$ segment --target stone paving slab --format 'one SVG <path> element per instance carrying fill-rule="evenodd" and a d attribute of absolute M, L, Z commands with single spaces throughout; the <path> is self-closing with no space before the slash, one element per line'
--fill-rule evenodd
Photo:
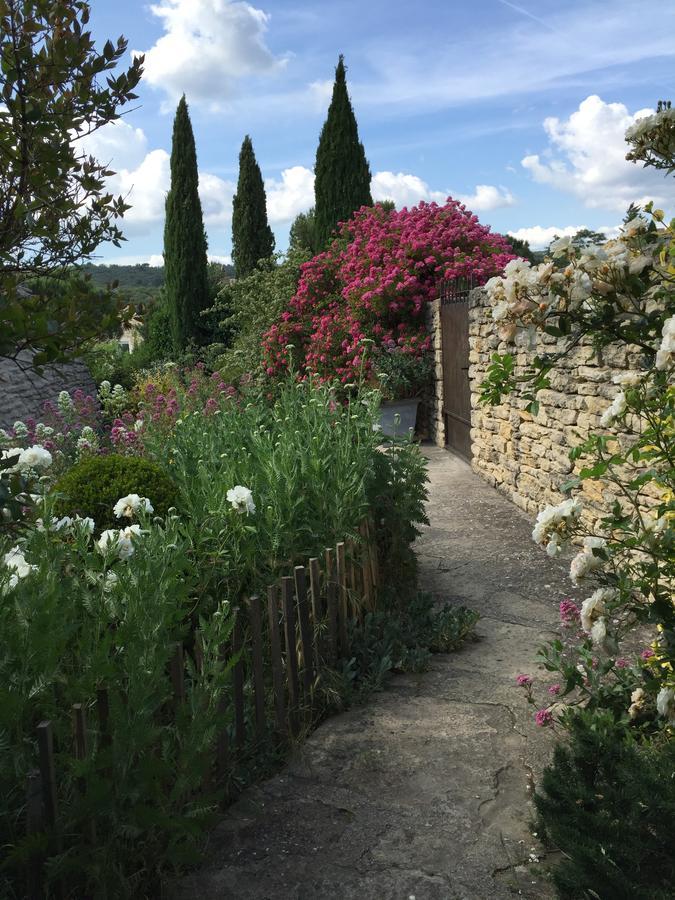
<path fill-rule="evenodd" d="M 549 559 L 530 541 L 531 525 L 521 512 L 474 474 L 464 462 L 440 449 L 424 448 L 429 458 L 431 526 L 425 527 L 417 545 L 421 586 L 441 599 L 480 610 L 479 639 L 454 654 L 435 656 L 429 673 L 397 676 L 365 705 L 329 719 L 314 732 L 280 774 L 244 792 L 212 834 L 206 866 L 175 884 L 170 895 L 178 900 L 228 898 L 250 900 L 482 900 L 511 897 L 548 898 L 554 895 L 540 868 L 526 862 L 537 841 L 530 834 L 532 784 L 550 754 L 549 734 L 534 727 L 531 711 L 514 685 L 518 672 L 535 672 L 535 651 L 556 625 L 558 600 L 570 594 L 565 565 Z"/>

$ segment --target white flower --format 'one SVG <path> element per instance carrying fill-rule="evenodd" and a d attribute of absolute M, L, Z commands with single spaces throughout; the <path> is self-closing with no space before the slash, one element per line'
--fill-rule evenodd
<path fill-rule="evenodd" d="M 118 548 L 118 553 L 121 560 L 125 560 L 131 557 L 134 553 L 133 538 L 141 535 L 141 529 L 139 525 L 135 524 L 127 527 L 119 531 Z"/>
<path fill-rule="evenodd" d="M 240 513 L 250 514 L 255 513 L 256 508 L 253 499 L 252 493 L 248 488 L 238 485 L 227 491 L 226 500 L 231 503 L 233 509 Z"/>
<path fill-rule="evenodd" d="M 606 542 L 603 538 L 597 537 L 585 537 L 583 543 L 584 549 L 577 554 L 571 562 L 570 571 L 570 576 L 573 583 L 578 584 L 581 579 L 604 565 L 604 560 L 593 553 L 593 549 L 602 549 L 606 546 Z"/>
<path fill-rule="evenodd" d="M 134 493 L 121 498 L 118 500 L 113 509 L 114 515 L 118 518 L 124 517 L 131 518 L 141 509 L 147 513 L 151 514 L 154 510 L 149 500 Z"/>
<path fill-rule="evenodd" d="M 141 535 L 141 529 L 139 525 L 135 524 L 120 530 L 110 529 L 103 531 L 96 545 L 100 552 L 106 554 L 114 550 L 118 555 L 121 560 L 127 560 L 134 554 L 133 538 Z"/>
<path fill-rule="evenodd" d="M 33 446 L 21 451 L 17 462 L 18 468 L 24 470 L 28 469 L 47 468 L 52 464 L 52 456 L 50 452 L 38 445 Z"/>
<path fill-rule="evenodd" d="M 9 580 L 9 588 L 15 587 L 19 580 L 25 578 L 32 572 L 37 571 L 37 567 L 27 562 L 23 553 L 17 545 L 3 556 L 4 565 L 13 573 Z"/>
<path fill-rule="evenodd" d="M 668 719 L 671 724 L 675 724 L 675 692 L 674 688 L 662 687 L 657 696 L 656 703 L 657 710 L 660 715 Z"/>
<path fill-rule="evenodd" d="M 580 619 L 583 630 L 587 633 L 591 633 L 592 627 L 595 620 L 603 616 L 606 610 L 605 602 L 611 600 L 616 595 L 613 590 L 605 588 L 599 588 L 588 598 L 582 603 Z"/>
<path fill-rule="evenodd" d="M 550 251 L 554 257 L 561 256 L 571 245 L 573 239 L 569 236 L 565 236 L 554 241 L 550 246 Z"/>
<path fill-rule="evenodd" d="M 105 575 L 103 582 L 103 589 L 107 591 L 112 590 L 118 582 L 118 578 L 117 574 L 113 570 L 109 570 Z"/>
<path fill-rule="evenodd" d="M 643 217 L 638 215 L 622 226 L 622 232 L 625 237 L 631 237 L 647 230 L 649 222 Z"/>
<path fill-rule="evenodd" d="M 675 315 L 664 321 L 662 332 L 662 341 L 656 356 L 655 364 L 658 369 L 665 370 L 672 364 L 675 359 Z"/>
<path fill-rule="evenodd" d="M 601 416 L 600 423 L 602 427 L 608 427 L 619 416 L 624 414 L 627 406 L 626 397 L 622 390 L 614 399 L 611 405 Z"/>
<path fill-rule="evenodd" d="M 558 542 L 559 536 L 555 529 L 564 522 L 565 525 L 578 519 L 582 510 L 582 504 L 576 499 L 570 498 L 555 506 L 549 504 L 538 514 L 532 534 L 532 539 L 539 544 L 553 540 L 552 531 L 555 532 L 555 541 Z M 558 555 L 551 551 L 547 548 L 548 555 Z"/>
<path fill-rule="evenodd" d="M 646 695 L 644 690 L 641 688 L 636 688 L 631 695 L 631 705 L 628 710 L 629 718 L 634 719 L 640 714 L 645 704 Z"/>
<path fill-rule="evenodd" d="M 507 277 L 529 270 L 531 265 L 529 261 L 522 259 L 513 259 L 504 267 L 504 272 Z"/>
<path fill-rule="evenodd" d="M 505 319 L 509 312 L 509 303 L 503 300 L 499 302 L 493 307 L 492 312 L 492 317 L 495 321 L 499 321 Z"/>

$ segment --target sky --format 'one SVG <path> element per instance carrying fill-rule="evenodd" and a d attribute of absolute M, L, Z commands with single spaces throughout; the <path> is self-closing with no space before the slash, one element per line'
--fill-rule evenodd
<path fill-rule="evenodd" d="M 268 213 L 279 251 L 287 249 L 290 222 L 313 204 L 313 167 L 319 133 L 327 112 L 338 55 L 344 53 L 349 90 L 371 171 L 373 199 L 394 199 L 398 208 L 427 200 L 459 199 L 493 230 L 528 239 L 535 249 L 546 245 L 555 234 L 571 234 L 583 226 L 615 234 L 629 203 L 649 200 L 675 214 L 675 179 L 625 161 L 624 131 L 636 118 L 651 112 L 660 98 L 675 98 L 675 0 L 415 0 L 302 0 L 155 0 L 93 0 L 90 26 L 99 45 L 122 34 L 129 40 L 129 54 L 145 52 L 145 72 L 134 107 L 120 121 L 91 135 L 86 148 L 116 172 L 109 185 L 132 205 L 123 222 L 126 244 L 99 248 L 97 262 L 161 264 L 164 201 L 168 187 L 173 114 L 181 94 L 186 95 L 196 140 L 202 204 L 211 258 L 229 262 L 231 247 L 231 205 L 236 186 L 239 148 L 249 133 L 266 183 Z"/>

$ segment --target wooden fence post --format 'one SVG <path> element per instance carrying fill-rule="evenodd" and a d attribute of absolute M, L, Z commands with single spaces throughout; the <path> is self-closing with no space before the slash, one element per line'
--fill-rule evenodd
<path fill-rule="evenodd" d="M 267 593 L 268 609 L 268 616 L 270 636 L 270 649 L 275 711 L 275 726 L 279 737 L 286 732 L 286 724 L 285 701 L 283 681 L 283 666 L 279 625 L 279 610 L 278 589 L 276 585 L 270 585 Z"/>
<path fill-rule="evenodd" d="M 327 548 L 325 552 L 326 570 L 327 621 L 328 639 L 328 661 L 330 665 L 334 665 L 337 659 L 338 651 L 338 607 L 337 584 L 335 572 L 335 551 L 331 548 Z"/>
<path fill-rule="evenodd" d="M 296 735 L 298 731 L 299 693 L 298 666 L 296 640 L 296 619 L 294 605 L 294 581 L 292 577 L 283 577 L 282 582 L 282 597 L 286 645 L 287 670 L 289 697 L 289 719 L 291 732 Z"/>
<path fill-rule="evenodd" d="M 345 542 L 339 542 L 336 547 L 337 571 L 338 593 L 338 625 L 340 649 L 340 653 L 343 657 L 347 657 L 349 653 L 348 644 L 347 621 L 348 610 L 347 605 L 348 598 L 347 585 L 346 552 Z"/>
<path fill-rule="evenodd" d="M 175 710 L 185 701 L 184 660 L 183 649 L 182 643 L 175 643 L 173 646 L 173 653 L 170 662 L 170 674 L 174 698 Z"/>
<path fill-rule="evenodd" d="M 314 666 L 317 674 L 320 668 L 324 642 L 321 628 L 324 615 L 321 591 L 321 581 L 320 564 L 318 558 L 310 558 L 309 562 L 310 578 L 310 587 L 312 603 L 312 612 L 314 627 Z"/>
<path fill-rule="evenodd" d="M 252 596 L 249 600 L 249 619 L 251 627 L 253 680 L 255 704 L 255 721 L 256 737 L 259 742 L 263 740 L 265 729 L 265 695 L 263 661 L 261 604 L 259 596 Z"/>
<path fill-rule="evenodd" d="M 306 571 L 303 565 L 294 568 L 295 591 L 296 590 L 303 661 L 303 684 L 305 695 L 305 700 L 308 706 L 311 707 L 310 698 L 314 679 L 313 666 L 313 653 L 312 636 L 307 589 Z"/>
<path fill-rule="evenodd" d="M 359 530 L 362 540 L 360 547 L 360 565 L 364 599 L 367 607 L 372 612 L 375 608 L 375 604 L 370 561 L 370 554 L 368 533 L 366 520 L 361 523 Z"/>
<path fill-rule="evenodd" d="M 234 703 L 235 721 L 235 743 L 237 750 L 241 752 L 245 743 L 245 718 L 244 695 L 244 671 L 243 648 L 243 625 L 241 612 L 238 608 L 235 612 L 235 619 L 233 629 L 233 652 L 238 658 L 234 665 L 233 672 Z"/>
<path fill-rule="evenodd" d="M 41 721 L 37 727 L 39 755 L 39 764 L 41 779 L 43 803 L 46 824 L 48 828 L 55 830 L 58 816 L 53 743 L 53 730 L 51 721 Z"/>
<path fill-rule="evenodd" d="M 42 786 L 40 772 L 32 769 L 27 775 L 26 798 L 26 831 L 28 835 L 43 833 L 45 826 L 43 809 Z M 30 857 L 27 870 L 26 891 L 27 900 L 43 900 L 44 896 L 43 885 L 42 855 L 35 854 Z"/>

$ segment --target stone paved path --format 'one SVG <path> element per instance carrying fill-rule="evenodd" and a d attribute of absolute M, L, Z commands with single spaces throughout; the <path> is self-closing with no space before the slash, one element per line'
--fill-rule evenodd
<path fill-rule="evenodd" d="M 172 896 L 179 898 L 262 900 L 480 900 L 507 897 L 549 898 L 553 892 L 537 866 L 523 865 L 536 842 L 527 828 L 532 815 L 528 792 L 549 751 L 548 735 L 533 726 L 532 713 L 513 684 L 519 672 L 533 672 L 535 649 L 556 623 L 558 601 L 569 594 L 566 567 L 547 558 L 530 540 L 531 525 L 518 510 L 471 471 L 466 464 L 444 451 L 426 448 L 430 463 L 430 525 L 418 541 L 422 587 L 446 600 L 480 610 L 479 639 L 455 654 L 435 656 L 429 673 L 394 677 L 368 704 L 327 720 L 309 739 L 282 773 L 244 793 L 212 835 L 208 862 L 202 870 L 183 879 Z"/>

